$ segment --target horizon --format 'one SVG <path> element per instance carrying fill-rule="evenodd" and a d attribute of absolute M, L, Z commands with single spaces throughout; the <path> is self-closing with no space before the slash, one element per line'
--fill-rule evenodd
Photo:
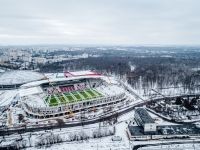
<path fill-rule="evenodd" d="M 22 46 L 26 47 L 30 46 L 41 47 L 49 46 L 50 47 L 57 47 L 55 46 L 60 47 L 62 46 L 71 47 L 69 46 L 74 47 L 200 47 L 200 44 L 176 44 L 178 45 L 174 44 L 131 44 L 133 45 L 125 44 L 0 44 L 0 47 L 24 47 Z"/>

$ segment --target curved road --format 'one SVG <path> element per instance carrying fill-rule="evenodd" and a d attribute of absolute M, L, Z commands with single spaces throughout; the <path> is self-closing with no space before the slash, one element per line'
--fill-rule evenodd
<path fill-rule="evenodd" d="M 49 125 L 43 126 L 45 125 L 40 126 L 38 125 L 26 128 L 26 127 L 17 128 L 1 129 L 0 130 L 0 135 L 8 135 L 16 133 L 32 132 L 44 130 L 55 129 L 71 127 L 80 126 L 96 123 L 111 119 L 116 118 L 120 115 L 124 114 L 132 110 L 136 107 L 140 107 L 147 103 L 147 102 L 152 101 L 158 101 L 163 99 L 164 98 L 160 98 L 156 99 L 151 99 L 144 101 L 144 100 L 136 102 L 135 103 L 131 105 L 120 109 L 116 112 L 116 111 L 109 112 L 105 115 L 102 115 L 97 117 L 93 119 L 82 120 L 81 122 L 73 122 L 62 124 L 57 124 Z M 190 96 L 198 96 L 196 95 L 185 95 L 181 97 Z M 173 98 L 175 97 L 170 97 Z"/>

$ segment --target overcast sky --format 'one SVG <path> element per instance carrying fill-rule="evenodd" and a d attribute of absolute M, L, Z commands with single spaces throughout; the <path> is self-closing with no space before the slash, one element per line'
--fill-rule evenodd
<path fill-rule="evenodd" d="M 140 45 L 157 44 L 166 45 L 170 44 L 181 45 L 200 45 L 200 0 L 0 0 L 0 45 L 27 44 L 95 44 Z"/>

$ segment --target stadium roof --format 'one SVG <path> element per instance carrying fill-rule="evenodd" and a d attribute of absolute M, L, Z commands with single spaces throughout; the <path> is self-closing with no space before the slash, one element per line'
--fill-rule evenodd
<path fill-rule="evenodd" d="M 37 72 L 30 71 L 26 70 L 16 70 L 12 71 L 7 71 L 3 73 L 0 73 L 0 85 L 13 85 L 22 84 L 30 82 L 44 79 L 45 77 L 44 75 Z"/>
<path fill-rule="evenodd" d="M 75 76 L 69 77 L 65 78 L 67 77 L 61 78 L 47 78 L 49 79 L 34 82 L 26 83 L 28 84 L 24 84 L 20 87 L 29 87 L 38 86 L 45 83 L 54 82 L 64 81 L 77 80 L 87 78 L 102 78 L 102 76 L 96 75 L 90 76 L 86 75 L 88 76 Z"/>

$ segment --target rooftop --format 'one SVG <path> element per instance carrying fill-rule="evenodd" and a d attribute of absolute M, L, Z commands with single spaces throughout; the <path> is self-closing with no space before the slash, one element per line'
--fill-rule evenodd
<path fill-rule="evenodd" d="M 148 123 L 154 123 L 154 121 L 150 115 L 148 113 L 145 108 L 137 108 L 135 112 L 136 113 L 139 115 L 143 123 L 143 124 Z"/>
<path fill-rule="evenodd" d="M 16 70 L 12 71 L 7 71 L 3 73 L 0 73 L 0 85 L 13 85 L 22 84 L 30 82 L 44 79 L 45 76 L 44 75 L 37 72 L 35 72 L 27 70 Z"/>
<path fill-rule="evenodd" d="M 199 128 L 195 125 L 189 124 L 191 125 L 184 124 L 186 125 L 163 125 L 157 126 L 157 132 L 153 134 L 158 135 L 193 135 L 198 134 L 196 135 L 200 134 L 200 132 Z M 138 126 L 130 126 L 128 127 L 130 132 L 132 136 L 136 136 L 147 135 L 147 134 L 143 132 L 143 128 Z"/>

